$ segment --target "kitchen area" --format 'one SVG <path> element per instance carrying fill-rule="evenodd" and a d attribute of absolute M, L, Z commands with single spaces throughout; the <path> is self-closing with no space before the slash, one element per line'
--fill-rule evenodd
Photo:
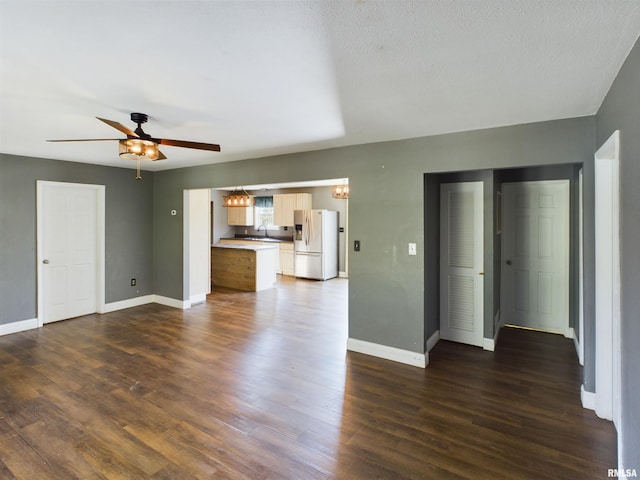
<path fill-rule="evenodd" d="M 304 184 L 288 184 L 252 186 L 239 186 L 211 190 L 211 288 L 224 287 L 247 291 L 258 291 L 275 287 L 278 276 L 287 276 L 301 279 L 322 281 L 348 276 L 347 240 L 348 192 L 348 179 L 334 179 L 320 182 L 308 182 Z"/>

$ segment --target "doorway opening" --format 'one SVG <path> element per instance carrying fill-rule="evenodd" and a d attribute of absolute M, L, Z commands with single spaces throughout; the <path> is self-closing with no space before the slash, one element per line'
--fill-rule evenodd
<path fill-rule="evenodd" d="M 239 216 L 234 213 L 233 220 L 228 215 L 231 207 L 224 207 L 223 197 L 235 190 L 242 189 L 259 200 L 261 205 L 273 202 L 276 196 L 295 195 L 303 194 L 307 199 L 311 199 L 311 208 L 338 211 L 338 277 L 348 278 L 348 198 L 335 198 L 332 194 L 332 186 L 348 184 L 348 178 L 286 183 L 208 188 L 209 197 L 207 203 L 209 211 L 204 215 L 198 215 L 199 221 L 205 225 L 201 230 L 207 233 L 197 234 L 206 239 L 207 259 L 210 258 L 211 245 L 221 243 L 236 243 L 235 240 L 261 240 L 282 240 L 276 259 L 278 278 L 286 276 L 294 276 L 293 224 L 280 226 L 264 226 L 264 217 L 246 212 Z M 196 292 L 194 285 L 203 284 L 194 278 L 189 258 L 194 255 L 187 254 L 187 247 L 193 243 L 189 230 L 198 229 L 194 225 L 194 218 L 187 218 L 188 214 L 185 204 L 184 244 L 185 248 L 185 257 L 183 261 L 183 277 L 185 298 L 201 298 L 203 292 Z M 211 269 L 207 273 L 206 284 L 211 287 Z M 199 276 L 204 278 L 205 273 L 201 272 Z M 185 190 L 185 199 L 189 195 Z M 265 198 L 271 202 L 262 202 Z"/>
<path fill-rule="evenodd" d="M 440 186 L 444 183 L 482 181 L 484 185 L 484 212 L 483 217 L 484 239 L 484 302 L 482 323 L 484 327 L 483 349 L 491 351 L 497 348 L 499 333 L 508 321 L 506 313 L 502 309 L 501 304 L 503 297 L 502 288 L 505 281 L 502 275 L 502 265 L 507 258 L 503 258 L 502 246 L 505 241 L 503 186 L 508 183 L 518 182 L 561 181 L 568 183 L 569 192 L 567 201 L 568 219 L 568 275 L 565 281 L 568 291 L 568 306 L 564 315 L 568 326 L 560 331 L 565 337 L 576 337 L 581 330 L 578 320 L 579 305 L 578 284 L 579 267 L 578 232 L 578 215 L 571 213 L 577 211 L 579 202 L 578 180 L 581 163 L 560 165 L 494 170 L 482 170 L 424 174 L 424 202 L 425 278 L 424 313 L 425 351 L 429 352 L 440 339 L 441 325 L 439 320 L 441 312 L 440 292 L 443 287 L 440 277 L 441 256 L 440 201 Z M 574 345 L 577 350 L 580 343 L 574 338 Z"/>

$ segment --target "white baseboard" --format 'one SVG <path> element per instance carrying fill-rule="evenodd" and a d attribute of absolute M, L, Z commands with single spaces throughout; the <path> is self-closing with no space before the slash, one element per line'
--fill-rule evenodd
<path fill-rule="evenodd" d="M 197 304 L 206 302 L 206 298 L 207 294 L 199 294 L 191 296 L 189 300 L 190 306 Z"/>
<path fill-rule="evenodd" d="M 153 302 L 163 305 L 172 307 L 180 309 L 189 309 L 191 306 L 191 302 L 188 300 L 180 300 L 153 294 Z"/>
<path fill-rule="evenodd" d="M 494 339 L 483 338 L 483 344 L 482 346 L 483 350 L 489 351 L 493 352 L 495 349 L 495 343 L 496 343 Z"/>
<path fill-rule="evenodd" d="M 365 354 L 422 368 L 425 368 L 428 363 L 428 355 L 379 344 L 373 343 L 352 338 L 349 338 L 347 342 L 347 350 Z"/>
<path fill-rule="evenodd" d="M 36 318 L 33 319 L 30 319 L 8 323 L 6 324 L 0 324 L 0 336 L 5 335 L 16 333 L 28 330 L 39 328 L 38 319 Z"/>
<path fill-rule="evenodd" d="M 426 343 L 426 352 L 430 352 L 440 339 L 440 333 L 438 329 L 434 334 L 430 336 Z"/>
<path fill-rule="evenodd" d="M 194 302 L 190 301 L 182 301 L 167 297 L 152 294 L 133 298 L 121 301 L 105 304 L 100 307 L 97 313 L 103 314 L 127 308 L 143 305 L 150 303 L 157 303 L 168 306 L 181 309 L 189 309 Z M 4 324 L 0 324 L 0 336 L 38 328 L 40 327 L 38 318 L 24 320 Z M 206 301 L 206 294 L 203 300 L 200 301 Z"/>
<path fill-rule="evenodd" d="M 567 338 L 571 339 L 575 339 L 575 331 L 573 327 L 568 327 L 564 334 L 564 337 Z"/>
<path fill-rule="evenodd" d="M 584 388 L 584 385 L 581 385 L 581 401 L 583 408 L 593 410 L 595 411 L 596 400 L 595 393 L 586 391 Z"/>
<path fill-rule="evenodd" d="M 582 349 L 580 345 L 579 339 L 574 329 L 572 327 L 573 333 L 573 338 L 574 346 L 575 346 L 579 361 L 580 366 L 584 366 L 584 362 L 583 353 Z"/>
<path fill-rule="evenodd" d="M 200 296 L 196 296 L 192 297 L 192 300 L 179 300 L 168 297 L 153 294 L 144 296 L 136 297 L 122 301 L 105 304 L 99 313 L 107 313 L 127 308 L 134 307 L 151 303 L 155 303 L 180 309 L 189 309 L 193 303 L 205 302 L 206 298 L 206 294 L 201 295 L 203 297 L 200 301 Z"/>
<path fill-rule="evenodd" d="M 338 277 L 341 278 L 348 278 L 348 274 L 346 273 L 347 272 L 342 271 L 338 272 Z"/>
<path fill-rule="evenodd" d="M 503 325 L 499 322 L 501 322 L 499 309 L 494 318 L 494 328 L 496 328 L 495 334 L 493 339 L 483 338 L 483 350 L 490 351 L 494 351 L 497 344 L 499 334 Z"/>
<path fill-rule="evenodd" d="M 119 310 L 138 306 L 143 305 L 154 302 L 153 295 L 146 295 L 144 296 L 136 297 L 116 302 L 105 304 L 99 309 L 98 313 L 102 314 L 111 312 Z"/>

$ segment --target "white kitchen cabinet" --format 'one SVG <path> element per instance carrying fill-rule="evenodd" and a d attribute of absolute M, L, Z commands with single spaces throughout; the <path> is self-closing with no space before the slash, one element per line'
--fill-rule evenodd
<path fill-rule="evenodd" d="M 228 218 L 228 225 L 245 226 L 254 226 L 254 211 L 253 207 L 226 207 Z"/>
<path fill-rule="evenodd" d="M 293 226 L 293 211 L 295 210 L 296 202 L 295 194 L 276 194 L 273 196 L 274 214 L 274 224 L 280 226 Z"/>
<path fill-rule="evenodd" d="M 296 206 L 293 210 L 305 210 L 312 209 L 312 194 L 308 193 L 296 193 Z"/>
<path fill-rule="evenodd" d="M 293 226 L 293 212 L 296 210 L 304 210 L 312 208 L 312 194 L 308 193 L 294 193 L 292 194 L 276 194 L 273 196 L 274 208 L 274 224 L 280 226 Z"/>
<path fill-rule="evenodd" d="M 284 275 L 294 275 L 294 247 L 293 243 L 280 243 L 280 273 Z"/>

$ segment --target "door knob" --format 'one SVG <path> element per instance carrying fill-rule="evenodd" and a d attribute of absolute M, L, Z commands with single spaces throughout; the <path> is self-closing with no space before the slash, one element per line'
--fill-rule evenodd
<path fill-rule="evenodd" d="M 507 260 L 506 263 L 508 265 L 512 265 L 512 261 L 511 260 Z"/>
<path fill-rule="evenodd" d="M 42 263 L 44 264 L 48 264 L 51 262 L 47 259 L 44 259 Z"/>

